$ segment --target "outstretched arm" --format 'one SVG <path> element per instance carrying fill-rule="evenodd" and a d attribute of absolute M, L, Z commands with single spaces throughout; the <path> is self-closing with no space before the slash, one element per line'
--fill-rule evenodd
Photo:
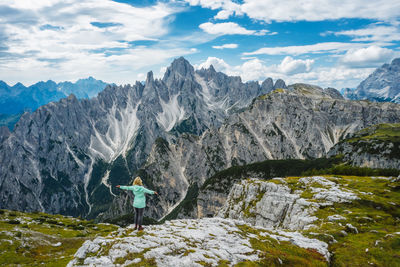
<path fill-rule="evenodd" d="M 143 187 L 144 192 L 148 194 L 156 194 L 157 196 L 158 193 L 154 191 L 144 188 Z"/>
<path fill-rule="evenodd" d="M 132 188 L 132 186 L 122 186 L 118 185 L 115 187 L 125 190 L 131 190 Z"/>

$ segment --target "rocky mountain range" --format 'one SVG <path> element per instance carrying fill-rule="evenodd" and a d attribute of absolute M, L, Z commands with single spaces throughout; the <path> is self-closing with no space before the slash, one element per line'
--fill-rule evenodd
<path fill-rule="evenodd" d="M 392 60 L 391 64 L 385 64 L 378 68 L 363 81 L 359 84 L 356 89 L 345 88 L 342 92 L 345 98 L 355 100 L 367 100 L 381 102 L 389 102 L 400 103 L 400 57 Z"/>
<path fill-rule="evenodd" d="M 40 106 L 53 101 L 57 101 L 70 95 L 73 94 L 78 98 L 90 98 L 95 96 L 104 89 L 107 84 L 100 80 L 97 80 L 92 77 L 85 79 L 80 79 L 74 83 L 70 82 L 63 82 L 57 83 L 51 80 L 44 82 L 42 81 L 34 84 L 27 87 L 20 83 L 10 86 L 3 81 L 0 81 L 0 99 L 1 103 L 0 112 L 2 114 L 14 114 L 22 112 L 25 110 L 34 110 Z"/>
<path fill-rule="evenodd" d="M 85 79 L 80 79 L 74 83 L 70 82 L 63 82 L 57 83 L 51 80 L 44 82 L 42 81 L 27 87 L 20 83 L 11 86 L 0 80 L 0 126 L 6 125 L 12 130 L 22 113 L 26 111 L 35 111 L 38 107 L 53 101 L 57 101 L 70 95 L 73 94 L 79 99 L 86 98 L 90 98 L 95 96 L 106 87 L 107 84 L 100 80 L 97 80 L 92 77 Z"/>
<path fill-rule="evenodd" d="M 78 100 L 75 95 L 42 106 L 32 113 L 25 113 L 17 123 L 12 134 L 3 128 L 0 147 L 0 191 L 1 207 L 28 211 L 37 210 L 56 213 L 94 217 L 100 212 L 107 210 L 112 200 L 119 192 L 115 191 L 113 185 L 128 183 L 137 169 L 143 165 L 157 138 L 162 137 L 171 142 L 183 133 L 201 134 L 207 129 L 219 127 L 229 114 L 236 112 L 249 105 L 254 98 L 275 89 L 271 79 L 267 79 L 261 86 L 256 82 L 243 83 L 239 77 L 231 77 L 217 72 L 212 68 L 197 71 L 182 57 L 172 63 L 162 79 L 154 79 L 152 72 L 148 73 L 145 85 L 138 82 L 134 85 L 119 86 L 109 85 L 95 98 Z M 284 81 L 278 81 L 274 84 L 285 88 Z"/>

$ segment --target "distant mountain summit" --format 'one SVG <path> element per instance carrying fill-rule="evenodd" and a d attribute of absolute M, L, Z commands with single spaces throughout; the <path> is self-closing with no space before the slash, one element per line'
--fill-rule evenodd
<path fill-rule="evenodd" d="M 379 102 L 389 102 L 400 103 L 400 58 L 396 58 L 389 64 L 385 64 L 378 68 L 370 75 L 363 81 L 360 84 L 355 90 L 352 90 L 347 88 L 343 90 L 343 94 L 346 98 L 354 100 L 367 100 Z"/>
<path fill-rule="evenodd" d="M 10 86 L 3 81 L 0 81 L 0 114 L 16 114 L 24 112 L 26 110 L 35 110 L 40 106 L 53 101 L 57 101 L 73 93 L 78 99 L 86 98 L 90 98 L 95 96 L 106 87 L 107 83 L 100 80 L 97 80 L 92 77 L 85 79 L 81 79 L 74 83 L 70 82 L 63 82 L 57 83 L 51 80 L 45 82 L 41 81 L 37 83 L 27 87 L 20 83 L 15 84 L 14 86 Z"/>
<path fill-rule="evenodd" d="M 79 79 L 76 83 L 68 82 L 63 82 L 57 83 L 51 80 L 45 82 L 41 81 L 28 87 L 19 82 L 13 86 L 9 86 L 5 81 L 0 81 L 0 126 L 6 126 L 11 130 L 13 130 L 14 126 L 21 116 L 26 111 L 33 111 L 43 105 L 56 101 L 73 94 L 79 99 L 90 98 L 94 97 L 106 87 L 107 83 L 100 80 L 97 80 L 92 77 L 84 79 Z"/>

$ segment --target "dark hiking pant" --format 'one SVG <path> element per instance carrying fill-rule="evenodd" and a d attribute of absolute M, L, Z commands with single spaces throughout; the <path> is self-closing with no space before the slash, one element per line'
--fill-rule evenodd
<path fill-rule="evenodd" d="M 144 208 L 135 208 L 135 224 L 140 226 L 142 225 L 143 217 Z"/>

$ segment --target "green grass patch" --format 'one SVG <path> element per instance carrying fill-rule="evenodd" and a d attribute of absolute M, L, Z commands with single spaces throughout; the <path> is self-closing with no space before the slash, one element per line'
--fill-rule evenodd
<path fill-rule="evenodd" d="M 381 124 L 378 124 L 364 129 L 356 133 L 354 137 L 351 138 L 347 141 L 352 142 L 362 140 L 371 140 L 371 139 L 396 142 L 400 142 L 400 123 L 385 123 Z"/>
<path fill-rule="evenodd" d="M 41 265 L 48 266 L 64 266 L 72 259 L 74 254 L 85 240 L 92 239 L 97 236 L 105 236 L 118 228 L 114 225 L 100 224 L 95 224 L 91 221 L 82 220 L 75 218 L 58 215 L 50 215 L 39 212 L 31 213 L 27 213 L 15 211 L 1 210 L 0 215 L 0 266 L 18 265 L 35 266 Z M 10 224 L 9 220 L 21 222 L 18 224 Z"/>

